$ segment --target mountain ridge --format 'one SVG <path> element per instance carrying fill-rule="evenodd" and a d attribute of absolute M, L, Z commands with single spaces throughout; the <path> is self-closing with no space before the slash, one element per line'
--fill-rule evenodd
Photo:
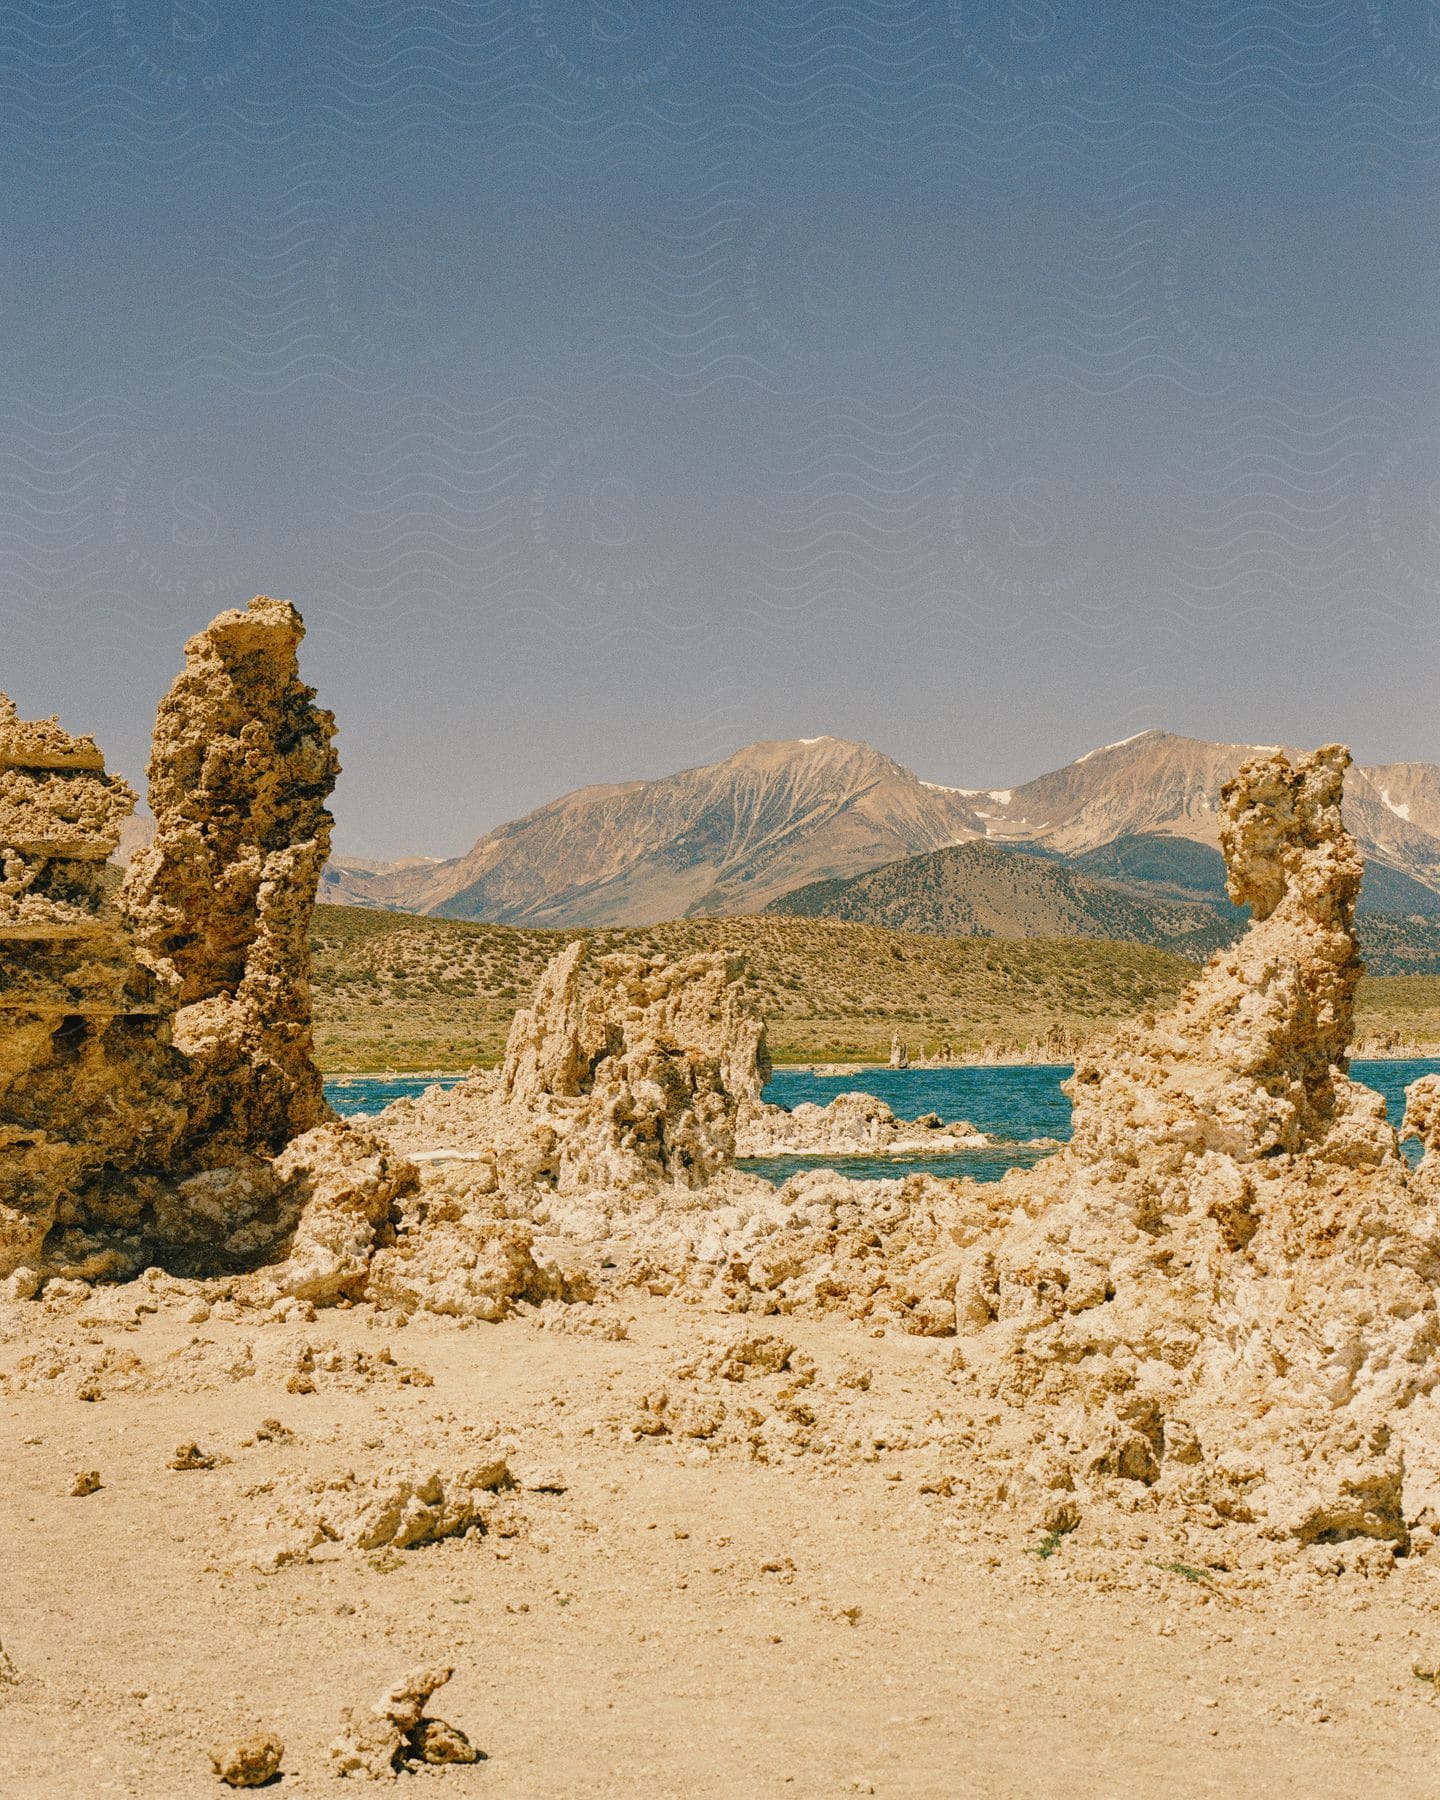
<path fill-rule="evenodd" d="M 653 924 L 665 918 L 755 914 L 786 894 L 818 881 L 851 879 L 881 865 L 979 840 L 1077 861 L 1129 840 L 1162 840 L 1218 849 L 1219 788 L 1247 756 L 1276 747 L 1214 742 L 1149 728 L 1012 788 L 970 789 L 929 782 L 873 746 L 835 737 L 758 741 L 721 760 L 656 779 L 588 784 L 486 833 L 461 857 L 390 864 L 336 857 L 326 868 L 321 894 L 325 901 L 511 924 L 576 927 Z M 1440 912 L 1440 769 L 1430 763 L 1390 763 L 1352 768 L 1347 780 L 1346 816 L 1370 863 L 1372 893 L 1389 884 L 1395 911 Z"/>
<path fill-rule="evenodd" d="M 1115 882 L 1088 878 L 1057 857 L 1042 857 L 1008 846 L 977 840 L 879 866 L 854 877 L 811 883 L 768 904 L 766 914 L 830 919 L 958 938 L 1079 938 L 1144 944 L 1201 961 L 1236 937 L 1248 915 L 1228 902 L 1139 895 Z"/>
<path fill-rule="evenodd" d="M 1219 866 L 1220 878 L 1184 894 L 1157 882 L 1085 874 L 1082 868 L 1095 865 L 1097 853 L 1079 857 L 981 840 L 880 866 L 853 878 L 811 883 L 767 905 L 766 915 L 827 919 L 897 931 L 960 938 L 1043 938 L 1133 942 L 1201 962 L 1239 937 L 1249 919 L 1248 909 L 1233 906 L 1225 892 L 1221 854 L 1195 845 Z M 1358 926 L 1366 968 L 1376 975 L 1440 974 L 1440 896 L 1432 895 L 1429 915 L 1405 917 L 1372 905 L 1361 910 Z M 1142 839 L 1116 840 L 1127 851 Z"/>

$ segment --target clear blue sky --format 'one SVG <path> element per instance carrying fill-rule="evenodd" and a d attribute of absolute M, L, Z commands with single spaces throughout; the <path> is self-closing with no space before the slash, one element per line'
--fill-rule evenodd
<path fill-rule="evenodd" d="M 584 782 L 668 773 L 764 736 L 862 736 L 939 782 L 1008 785 L 1149 724 L 1225 739 L 1351 742 L 1361 759 L 1440 758 L 1436 713 L 1440 548 L 1436 199 L 1440 191 L 1440 8 L 1423 0 L 1132 0 L 708 0 L 689 5 L 587 0 L 13 0 L 0 22 L 0 681 L 27 713 L 57 711 L 138 777 L 154 710 L 189 631 L 258 590 L 295 598 L 311 627 L 305 667 L 342 723 L 338 842 L 349 851 L 453 853 L 491 825 Z"/>

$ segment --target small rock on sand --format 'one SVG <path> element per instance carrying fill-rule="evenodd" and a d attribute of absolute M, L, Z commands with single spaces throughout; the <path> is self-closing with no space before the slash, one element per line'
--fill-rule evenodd
<path fill-rule="evenodd" d="M 284 1749 L 282 1740 L 274 1733 L 264 1732 L 216 1746 L 210 1753 L 214 1771 L 221 1781 L 235 1788 L 258 1787 L 272 1781 L 279 1771 Z"/>
<path fill-rule="evenodd" d="M 189 1441 L 177 1445 L 168 1465 L 175 1470 L 200 1470 L 213 1468 L 217 1462 L 214 1454 L 203 1451 L 197 1443 Z"/>
<path fill-rule="evenodd" d="M 427 1764 L 472 1764 L 480 1760 L 482 1753 L 476 1750 L 461 1731 L 442 1719 L 424 1719 L 407 1735 L 408 1754 Z"/>

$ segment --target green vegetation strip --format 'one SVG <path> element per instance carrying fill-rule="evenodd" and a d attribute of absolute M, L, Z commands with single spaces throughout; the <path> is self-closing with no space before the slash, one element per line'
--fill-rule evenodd
<path fill-rule="evenodd" d="M 950 1043 L 958 1055 L 992 1050 L 1017 1055 L 1057 1024 L 1081 1039 L 1141 1012 L 1168 1007 L 1195 972 L 1192 962 L 1141 945 L 1077 939 L 944 938 L 821 919 L 772 916 L 687 920 L 640 928 L 573 931 L 501 926 L 363 909 L 321 906 L 313 923 L 315 1036 L 322 1066 L 331 1071 L 457 1071 L 492 1063 L 499 1057 L 515 1008 L 526 1003 L 548 958 L 574 937 L 590 938 L 597 953 L 624 950 L 675 955 L 724 947 L 744 953 L 776 1061 L 885 1060 L 892 1036 L 904 1039 L 914 1054 Z M 1361 983 L 1361 1028 L 1440 1041 L 1440 977 L 1393 977 Z"/>

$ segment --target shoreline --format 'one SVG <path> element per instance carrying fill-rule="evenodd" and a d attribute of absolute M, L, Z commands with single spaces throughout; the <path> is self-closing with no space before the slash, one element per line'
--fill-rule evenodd
<path fill-rule="evenodd" d="M 887 1062 L 819 1059 L 774 1064 L 774 1073 L 804 1073 L 823 1079 L 843 1079 L 847 1076 L 883 1072 L 897 1074 L 926 1074 L 963 1069 L 1036 1068 L 1072 1068 L 1072 1062 L 1038 1061 L 1018 1057 L 1002 1059 L 958 1059 L 945 1063 L 911 1063 L 903 1068 L 892 1068 Z M 375 1081 L 417 1081 L 462 1080 L 497 1069 L 499 1062 L 458 1068 L 411 1070 L 321 1070 L 324 1083 L 342 1085 Z M 1350 1063 L 1440 1062 L 1440 1045 L 1372 1053 L 1352 1054 Z"/>

